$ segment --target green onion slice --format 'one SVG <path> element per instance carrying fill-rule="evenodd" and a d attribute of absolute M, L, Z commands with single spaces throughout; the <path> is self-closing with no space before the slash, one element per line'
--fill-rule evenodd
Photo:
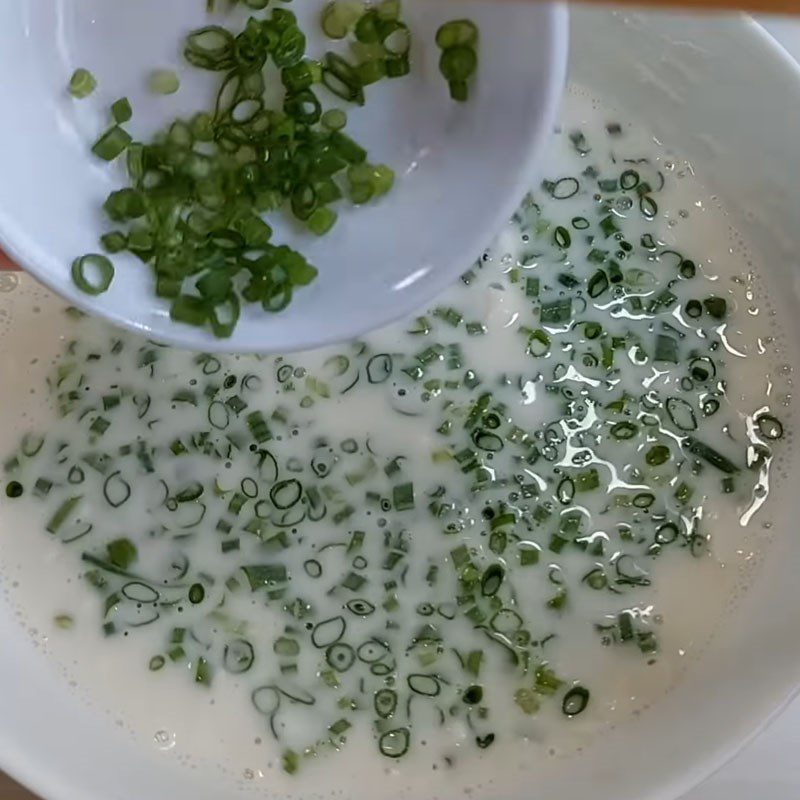
<path fill-rule="evenodd" d="M 114 268 L 110 260 L 103 255 L 95 254 L 89 254 L 76 259 L 72 265 L 72 277 L 74 282 L 79 289 L 87 294 L 94 296 L 100 295 L 108 290 L 114 278 Z"/>

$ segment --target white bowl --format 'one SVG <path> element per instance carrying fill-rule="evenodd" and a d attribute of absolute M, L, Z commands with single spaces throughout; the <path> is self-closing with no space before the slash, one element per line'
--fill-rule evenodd
<path fill-rule="evenodd" d="M 713 19 L 580 10 L 574 14 L 572 77 L 611 105 L 631 109 L 679 153 L 702 166 L 702 177 L 727 205 L 733 226 L 739 230 L 760 262 L 773 271 L 775 310 L 782 316 L 787 336 L 797 338 L 800 313 L 796 267 L 797 221 L 800 217 L 800 163 L 795 136 L 800 127 L 800 73 L 773 41 L 751 20 L 738 16 Z M 796 534 L 800 497 L 772 510 L 774 540 L 765 551 L 751 587 L 738 598 L 734 616 L 707 646 L 707 656 L 694 664 L 668 698 L 634 719 L 609 731 L 577 757 L 553 760 L 507 797 L 573 800 L 672 800 L 718 767 L 774 715 L 795 691 L 800 673 L 800 539 Z M 234 795 L 228 782 L 207 772 L 176 768 L 165 756 L 134 744 L 107 716 L 89 710 L 65 688 L 11 616 L 0 616 L 0 766 L 50 800 L 139 800 L 146 797 L 180 800 L 216 800 Z M 0 359 L 0 379 L 10 403 L 25 402 L 13 392 L 13 377 L 28 361 Z M 356 787 L 351 797 L 375 797 L 376 787 L 346 776 Z M 789 456 L 786 472 L 797 475 L 797 456 Z"/>
<path fill-rule="evenodd" d="M 320 239 L 280 224 L 273 240 L 298 247 L 320 271 L 319 279 L 298 293 L 289 308 L 279 315 L 266 315 L 260 307 L 245 307 L 233 337 L 219 341 L 210 332 L 171 322 L 168 304 L 154 297 L 152 272 L 131 256 L 116 258 L 116 277 L 109 292 L 93 298 L 75 288 L 69 269 L 75 257 L 99 250 L 98 237 L 111 228 L 100 210 L 109 192 L 124 185 L 121 163 L 107 167 L 90 154 L 91 145 L 108 124 L 110 103 L 123 96 L 130 97 L 135 115 L 128 128 L 135 137 L 145 137 L 175 118 L 209 108 L 220 78 L 186 66 L 180 57 L 182 38 L 191 29 L 204 25 L 203 0 L 138 0 L 134 2 L 21 0 L 0 5 L 0 71 L 8 77 L 0 83 L 0 107 L 6 109 L 6 124 L 0 126 L 0 243 L 18 263 L 72 303 L 156 339 L 197 350 L 242 352 L 304 349 L 357 336 L 424 306 L 455 280 L 479 254 L 533 183 L 535 163 L 553 126 L 566 68 L 567 26 L 565 9 L 550 3 L 497 3 L 474 0 L 409 0 L 403 14 L 414 34 L 411 76 L 370 87 L 365 108 L 348 108 L 351 134 L 369 150 L 372 160 L 389 164 L 398 176 L 395 189 L 380 202 L 357 209 L 345 209 L 332 233 Z M 455 17 L 473 18 L 480 30 L 479 70 L 473 93 L 467 103 L 453 103 L 440 73 L 434 35 L 440 23 Z M 168 98 L 154 96 L 146 90 L 146 77 L 154 67 L 177 69 L 183 82 L 178 94 Z M 89 68 L 101 84 L 92 98 L 76 102 L 67 93 L 69 78 L 76 67 Z M 292 6 L 309 33 L 317 32 L 323 0 L 305 0 Z M 320 55 L 332 46 L 320 35 L 310 37 L 309 53 Z"/>

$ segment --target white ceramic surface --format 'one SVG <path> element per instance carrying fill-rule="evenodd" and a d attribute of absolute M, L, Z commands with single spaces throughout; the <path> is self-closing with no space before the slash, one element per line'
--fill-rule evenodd
<path fill-rule="evenodd" d="M 0 4 L 0 104 L 10 122 L 0 127 L 0 242 L 11 256 L 48 286 L 78 305 L 159 340 L 202 350 L 287 351 L 355 337 L 429 303 L 476 258 L 533 181 L 536 159 L 552 128 L 563 83 L 567 43 L 566 10 L 551 3 L 493 3 L 477 0 L 409 0 L 403 13 L 414 33 L 411 76 L 369 87 L 367 106 L 348 110 L 352 135 L 368 148 L 372 160 L 389 164 L 397 173 L 396 189 L 380 202 L 358 209 L 345 209 L 333 231 L 321 239 L 279 223 L 274 241 L 295 245 L 320 269 L 320 276 L 281 315 L 267 315 L 258 307 L 245 308 L 233 337 L 222 342 L 203 330 L 172 324 L 166 303 L 154 299 L 151 272 L 130 256 L 116 259 L 116 278 L 109 292 L 95 299 L 75 289 L 69 268 L 75 256 L 98 251 L 98 236 L 109 228 L 100 210 L 107 193 L 121 186 L 122 164 L 105 167 L 88 150 L 108 123 L 108 106 L 122 95 L 131 98 L 135 117 L 127 127 L 135 137 L 145 137 L 176 116 L 208 108 L 219 78 L 185 66 L 180 55 L 183 35 L 205 23 L 203 0 L 138 0 L 134 3 L 104 0 L 20 0 Z M 438 70 L 438 49 L 432 39 L 439 24 L 454 17 L 471 17 L 480 27 L 480 71 L 469 103 L 453 103 Z M 175 68 L 183 79 L 180 93 L 168 99 L 147 92 L 146 77 L 154 67 Z M 78 66 L 91 69 L 101 86 L 91 98 L 76 103 L 65 90 L 71 74 Z M 309 32 L 318 31 L 323 0 L 306 0 L 293 6 Z M 321 55 L 332 44 L 310 38 L 309 53 Z"/>
<path fill-rule="evenodd" d="M 757 797 L 761 800 L 795 800 L 800 794 L 800 761 L 796 758 L 800 744 L 800 698 L 795 698 L 791 704 L 772 725 L 750 743 L 734 758 L 711 777 L 685 795 L 683 800 L 752 800 Z M 758 19 L 768 32 L 783 46 L 796 62 L 800 63 L 800 22 L 795 18 L 768 17 Z"/>
<path fill-rule="evenodd" d="M 773 270 L 781 290 L 773 300 L 790 337 L 798 336 L 797 221 L 800 217 L 800 165 L 795 134 L 800 128 L 800 80 L 795 67 L 751 21 L 737 17 L 713 20 L 583 11 L 574 14 L 572 77 L 614 105 L 632 109 L 650 123 L 657 137 L 694 162 L 731 211 L 731 222 L 749 244 L 757 262 Z M 567 800 L 672 800 L 722 764 L 793 695 L 800 672 L 800 610 L 800 541 L 794 532 L 800 507 L 788 507 L 773 517 L 776 538 L 761 562 L 756 581 L 736 607 L 734 623 L 723 627 L 709 647 L 709 658 L 696 664 L 670 698 L 636 720 L 609 733 L 577 759 L 554 764 L 520 789 L 520 797 Z M 7 687 L 0 695 L 0 764 L 50 800 L 130 799 L 145 797 L 209 800 L 227 796 L 212 778 L 175 770 L 169 763 L 132 746 L 106 717 L 94 717 L 64 690 L 13 620 L 0 617 L 0 687 Z"/>

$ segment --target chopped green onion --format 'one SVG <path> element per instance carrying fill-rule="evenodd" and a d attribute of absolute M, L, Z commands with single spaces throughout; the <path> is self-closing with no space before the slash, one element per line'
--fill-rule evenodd
<path fill-rule="evenodd" d="M 15 499 L 21 497 L 24 491 L 22 484 L 17 481 L 12 481 L 7 484 L 6 489 L 6 496 L 12 499 Z"/>
<path fill-rule="evenodd" d="M 580 686 L 575 686 L 566 693 L 562 702 L 562 709 L 564 714 L 571 717 L 582 713 L 586 708 L 589 702 L 590 694 L 588 690 Z"/>
<path fill-rule="evenodd" d="M 132 137 L 122 128 L 117 125 L 110 129 L 96 142 L 92 148 L 92 152 L 98 157 L 106 161 L 112 161 L 122 154 L 132 141 Z"/>
<path fill-rule="evenodd" d="M 111 262 L 104 256 L 96 254 L 91 254 L 76 259 L 72 265 L 72 277 L 74 282 L 79 289 L 87 294 L 97 296 L 108 290 L 114 278 L 114 268 Z"/>
<path fill-rule="evenodd" d="M 440 59 L 440 70 L 445 78 L 450 82 L 464 82 L 474 74 L 477 68 L 477 56 L 473 48 L 459 45 L 444 50 Z"/>
<path fill-rule="evenodd" d="M 111 110 L 112 118 L 117 125 L 123 124 L 131 120 L 133 113 L 131 105 L 127 98 L 121 98 L 111 105 Z"/>
<path fill-rule="evenodd" d="M 437 30 L 436 41 L 442 52 L 439 63 L 439 70 L 448 83 L 451 99 L 464 103 L 469 97 L 469 82 L 477 70 L 478 57 L 477 59 L 478 32 L 477 27 L 470 20 L 460 19 L 445 23 Z"/>
<path fill-rule="evenodd" d="M 708 314 L 716 320 L 721 320 L 725 318 L 727 314 L 727 304 L 724 298 L 712 296 L 703 300 L 703 306 Z"/>
<path fill-rule="evenodd" d="M 69 83 L 69 91 L 72 96 L 77 99 L 84 99 L 92 94 L 95 90 L 97 86 L 97 82 L 92 73 L 83 68 L 77 68 L 73 74 Z"/>
<path fill-rule="evenodd" d="M 436 44 L 443 50 L 456 46 L 461 46 L 476 47 L 478 39 L 478 29 L 472 21 L 467 19 L 456 19 L 448 22 L 442 25 L 438 30 L 436 34 Z"/>
<path fill-rule="evenodd" d="M 148 85 L 151 92 L 161 95 L 171 95 L 177 93 L 180 87 L 180 82 L 176 73 L 173 70 L 159 69 L 152 72 L 149 78 Z"/>

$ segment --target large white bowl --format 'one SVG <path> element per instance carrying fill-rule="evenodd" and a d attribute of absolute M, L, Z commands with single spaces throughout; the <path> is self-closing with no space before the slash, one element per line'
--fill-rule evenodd
<path fill-rule="evenodd" d="M 390 164 L 397 174 L 395 189 L 379 202 L 355 209 L 342 202 L 340 220 L 328 236 L 317 239 L 277 216 L 275 242 L 296 246 L 321 272 L 278 316 L 247 303 L 232 338 L 219 341 L 209 331 L 171 322 L 168 303 L 155 298 L 151 271 L 129 255 L 115 258 L 116 277 L 109 291 L 96 298 L 80 292 L 71 280 L 70 265 L 75 257 L 99 250 L 98 237 L 110 228 L 100 209 L 109 192 L 124 186 L 122 164 L 107 166 L 90 154 L 91 145 L 108 124 L 110 103 L 127 94 L 135 113 L 128 128 L 135 137 L 146 137 L 177 117 L 211 107 L 220 78 L 186 66 L 180 57 L 182 36 L 204 23 L 203 0 L 18 0 L 0 3 L 0 102 L 5 115 L 0 135 L 0 243 L 18 263 L 72 303 L 155 339 L 198 350 L 284 352 L 354 338 L 426 305 L 461 274 L 524 196 L 555 119 L 567 61 L 567 18 L 565 9 L 553 3 L 495 3 L 478 0 L 408 0 L 403 14 L 414 34 L 411 55 L 414 70 L 407 78 L 368 87 L 365 108 L 349 107 L 348 131 L 369 150 L 372 161 Z M 479 70 L 469 103 L 452 103 L 439 69 L 434 34 L 441 23 L 455 17 L 471 17 L 480 28 Z M 305 0 L 291 5 L 309 35 L 309 54 L 319 58 L 328 49 L 345 50 L 320 35 L 319 16 L 325 0 Z M 183 83 L 177 95 L 163 99 L 146 91 L 147 76 L 154 67 L 178 69 Z M 70 75 L 78 67 L 90 68 L 100 84 L 92 98 L 75 102 L 66 91 Z M 323 103 L 335 99 L 320 91 Z"/>
<path fill-rule="evenodd" d="M 574 13 L 572 78 L 607 100 L 648 120 L 656 136 L 702 167 L 702 179 L 726 202 L 733 226 L 741 232 L 757 260 L 772 272 L 779 291 L 772 301 L 785 323 L 787 335 L 796 338 L 800 309 L 797 278 L 798 222 L 800 218 L 800 77 L 794 65 L 763 31 L 746 17 L 705 18 L 582 11 Z M 751 588 L 740 597 L 730 624 L 722 626 L 708 648 L 707 657 L 694 664 L 668 698 L 633 720 L 610 731 L 578 757 L 553 761 L 520 786 L 516 797 L 546 800 L 672 800 L 710 773 L 762 727 L 794 692 L 800 674 L 800 539 L 797 535 L 800 497 L 773 512 L 774 540 L 764 553 Z M 134 745 L 105 717 L 91 715 L 61 684 L 13 620 L 0 615 L 0 765 L 50 800 L 140 800 L 145 797 L 179 800 L 220 800 L 231 795 L 220 779 L 175 769 L 170 763 Z M 796 458 L 786 471 L 797 473 Z M 7 379 L 9 370 L 0 370 L 0 381 Z"/>

